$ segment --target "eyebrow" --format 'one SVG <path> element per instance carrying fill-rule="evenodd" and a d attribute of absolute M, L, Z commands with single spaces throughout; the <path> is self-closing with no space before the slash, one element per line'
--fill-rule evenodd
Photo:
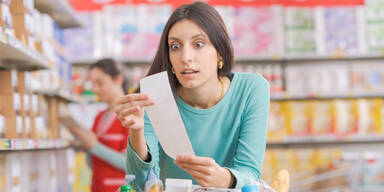
<path fill-rule="evenodd" d="M 194 38 L 201 37 L 205 38 L 206 36 L 204 34 L 200 33 L 198 34 L 197 34 L 193 36 L 192 35 L 192 40 Z M 169 40 L 180 40 L 178 38 L 174 37 L 169 37 Z"/>

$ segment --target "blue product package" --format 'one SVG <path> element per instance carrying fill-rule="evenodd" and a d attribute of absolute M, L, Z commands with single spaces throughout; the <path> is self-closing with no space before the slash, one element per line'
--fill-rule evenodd
<path fill-rule="evenodd" d="M 249 184 L 251 185 L 247 185 L 241 188 L 241 192 L 258 192 L 259 190 L 258 186 L 255 184 Z"/>

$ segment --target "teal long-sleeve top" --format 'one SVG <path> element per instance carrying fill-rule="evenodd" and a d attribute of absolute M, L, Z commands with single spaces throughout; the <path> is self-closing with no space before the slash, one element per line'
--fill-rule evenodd
<path fill-rule="evenodd" d="M 250 182 L 250 179 L 256 180 L 260 179 L 266 144 L 266 137 L 270 98 L 268 82 L 261 75 L 234 72 L 230 86 L 222 100 L 210 108 L 206 109 L 197 109 L 185 103 L 180 97 L 176 97 L 178 108 L 196 156 L 210 157 L 214 159 L 220 166 L 228 168 L 236 179 L 236 188 L 240 188 Z M 151 123 L 145 114 L 145 122 L 144 133 L 151 158 L 149 162 L 143 161 L 132 148 L 128 141 L 127 154 L 127 174 L 134 174 L 138 185 L 142 187 L 147 178 L 149 170 L 153 169 L 163 182 L 168 178 L 193 179 L 190 175 L 174 164 L 174 160 L 165 154 L 152 127 Z M 168 138 L 176 140 L 176 138 Z"/>

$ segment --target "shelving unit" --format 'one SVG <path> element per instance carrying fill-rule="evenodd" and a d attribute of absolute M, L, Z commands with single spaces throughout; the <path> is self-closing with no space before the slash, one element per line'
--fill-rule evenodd
<path fill-rule="evenodd" d="M 36 8 L 40 13 L 31 10 L 37 16 L 27 19 L 23 17 L 20 25 L 27 29 L 23 37 L 28 37 L 29 42 L 13 37 L 12 30 L 17 34 L 17 30 L 23 31 L 15 25 L 7 26 L 11 32 L 6 34 L 0 29 L 0 69 L 10 77 L 2 82 L 7 87 L 11 86 L 9 90 L 1 93 L 2 99 L 7 102 L 13 98 L 5 108 L 2 101 L 1 111 L 2 125 L 0 143 L 0 164 L 1 174 L 0 191 L 71 191 L 74 182 L 75 156 L 73 146 L 70 142 L 71 137 L 65 131 L 60 131 L 60 124 L 59 113 L 65 111 L 68 102 L 78 102 L 77 98 L 59 91 L 36 91 L 28 90 L 32 87 L 57 88 L 61 86 L 69 90 L 67 81 L 69 80 L 71 67 L 63 60 L 67 59 L 65 49 L 54 39 L 59 39 L 62 32 L 60 28 L 77 27 L 81 26 L 67 0 L 34 0 L 35 5 L 30 7 Z M 32 31 L 33 26 L 39 26 L 44 32 Z M 26 14 L 25 10 L 19 13 L 12 12 L 12 18 L 16 18 L 18 14 Z M 42 70 L 49 69 L 45 71 L 29 73 L 28 71 Z M 41 16 L 42 12 L 51 16 Z M 17 84 L 11 84 L 14 80 Z M 56 26 L 52 20 L 58 24 Z M 64 73 L 69 75 L 64 77 Z M 37 47 L 41 52 L 37 51 Z"/>
<path fill-rule="evenodd" d="M 54 139 L 50 140 L 46 139 L 0 139 L 0 152 L 22 151 L 29 151 L 44 150 L 48 150 L 65 149 L 70 147 L 70 143 L 67 141 L 59 139 Z"/>
<path fill-rule="evenodd" d="M 240 63 L 258 63 L 262 64 L 265 62 L 290 62 L 311 61 L 338 61 L 359 60 L 373 60 L 384 59 L 384 53 L 382 54 L 376 54 L 354 55 L 289 55 L 285 56 L 263 57 L 257 57 L 259 56 L 251 57 L 244 57 L 236 58 L 236 61 Z"/>
<path fill-rule="evenodd" d="M 338 99 L 350 99 L 369 98 L 383 98 L 384 96 L 384 92 L 379 92 L 359 93 L 354 93 L 350 92 L 352 93 L 344 94 L 316 95 L 307 95 L 309 96 L 301 95 L 295 95 L 279 94 L 271 95 L 271 100 L 274 101 L 283 101 L 302 100 L 319 100 Z"/>
<path fill-rule="evenodd" d="M 41 54 L 29 47 L 25 44 L 19 40 L 12 36 L 3 34 L 0 29 L 0 67 L 8 69 L 16 69 L 22 71 L 29 71 L 34 70 L 49 69 L 49 63 Z"/>
<path fill-rule="evenodd" d="M 283 141 L 277 142 L 270 142 L 266 145 L 268 149 L 304 149 L 325 148 L 334 148 L 346 150 L 350 150 L 357 151 L 361 150 L 378 151 L 384 151 L 384 135 L 366 135 L 368 136 L 361 135 L 344 137 L 328 135 L 322 136 L 310 136 L 302 137 L 304 136 L 292 137 L 292 136 L 284 139 Z"/>
<path fill-rule="evenodd" d="M 132 65 L 132 66 L 136 65 L 140 66 L 149 65 L 152 61 L 152 59 L 151 58 L 147 58 L 145 59 L 114 59 L 117 61 L 124 64 L 128 65 Z M 96 59 L 79 59 L 81 60 L 69 61 L 75 66 L 86 66 L 91 65 L 91 64 L 96 62 L 98 60 Z"/>
<path fill-rule="evenodd" d="M 73 9 L 66 0 L 35 0 L 35 6 L 40 12 L 49 14 L 56 22 L 61 28 L 81 27 L 81 24 L 76 17 Z"/>
<path fill-rule="evenodd" d="M 76 103 L 81 102 L 81 98 L 71 95 L 69 95 L 59 91 L 60 90 L 55 91 L 45 90 L 34 90 L 33 93 L 40 94 L 51 97 L 55 97 L 63 100 L 67 102 L 69 102 Z"/>

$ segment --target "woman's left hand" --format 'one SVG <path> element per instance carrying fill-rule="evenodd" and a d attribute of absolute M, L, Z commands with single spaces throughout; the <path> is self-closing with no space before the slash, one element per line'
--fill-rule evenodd
<path fill-rule="evenodd" d="M 231 174 L 229 170 L 220 166 L 216 163 L 214 159 L 207 157 L 202 157 L 191 155 L 180 155 L 176 158 L 175 162 L 178 166 L 191 175 L 196 182 L 201 186 L 205 187 L 228 188 L 231 183 Z"/>
<path fill-rule="evenodd" d="M 91 131 L 87 130 L 83 130 L 77 127 L 68 127 L 71 132 L 76 138 L 80 140 L 82 145 L 85 150 L 90 150 L 97 142 L 98 141 L 96 135 Z"/>

